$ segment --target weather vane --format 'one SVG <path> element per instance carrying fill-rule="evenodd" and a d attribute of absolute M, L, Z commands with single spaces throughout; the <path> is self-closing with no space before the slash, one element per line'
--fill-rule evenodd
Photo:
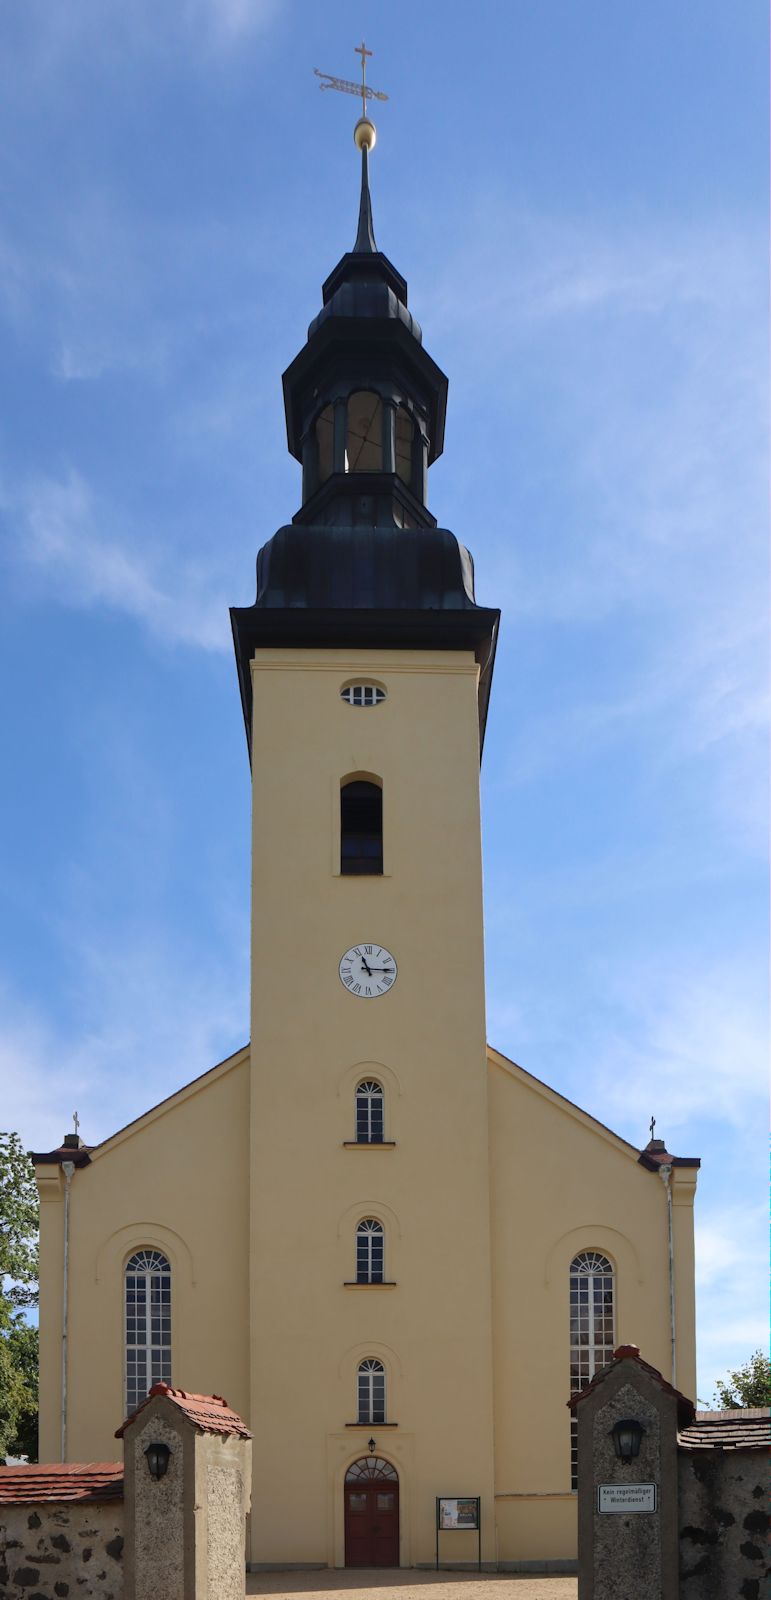
<path fill-rule="evenodd" d="M 387 101 L 388 95 L 371 87 L 366 81 L 366 60 L 373 55 L 363 41 L 361 45 L 353 48 L 361 58 L 361 84 L 322 72 L 319 68 L 314 68 L 315 75 L 321 79 L 320 89 L 325 90 L 330 89 L 351 94 L 361 98 L 362 106 L 362 114 L 354 131 L 354 138 L 360 149 L 364 145 L 370 149 L 375 145 L 375 128 L 367 114 L 367 101 L 373 99 Z"/>

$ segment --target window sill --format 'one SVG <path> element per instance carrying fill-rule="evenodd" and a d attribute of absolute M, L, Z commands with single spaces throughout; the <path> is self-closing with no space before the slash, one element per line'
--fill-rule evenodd
<path fill-rule="evenodd" d="M 387 871 L 368 873 L 349 873 L 341 872 L 339 868 L 333 868 L 332 874 L 336 879 L 345 880 L 361 880 L 363 877 L 369 884 L 374 880 L 390 879 L 392 875 L 391 871 Z"/>
<path fill-rule="evenodd" d="M 354 1281 L 344 1281 L 343 1287 L 358 1290 L 368 1290 L 389 1289 L 397 1287 L 396 1281 L 387 1280 L 370 1282 L 353 1280 Z"/>
<path fill-rule="evenodd" d="M 347 1428 L 360 1428 L 364 1430 L 370 1430 L 386 1428 L 395 1428 L 399 1425 L 394 1422 L 350 1422 L 343 1425 Z"/>
<path fill-rule="evenodd" d="M 388 1140 L 390 1141 L 343 1141 L 342 1147 L 346 1149 L 391 1149 L 396 1147 L 396 1141 Z"/>

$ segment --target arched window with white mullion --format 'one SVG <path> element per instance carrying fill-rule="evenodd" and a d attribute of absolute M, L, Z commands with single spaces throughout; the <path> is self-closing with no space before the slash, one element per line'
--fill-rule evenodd
<path fill-rule="evenodd" d="M 587 1387 L 598 1372 L 612 1360 L 615 1343 L 615 1291 L 613 1266 L 605 1255 L 595 1250 L 586 1250 L 574 1257 L 570 1269 L 570 1393 L 579 1392 Z M 577 1489 L 577 1420 L 571 1417 L 571 1489 Z"/>
<path fill-rule="evenodd" d="M 361 1283 L 382 1283 L 384 1279 L 384 1232 L 382 1224 L 377 1219 L 365 1218 L 358 1223 L 356 1233 L 356 1282 Z"/>
<path fill-rule="evenodd" d="M 357 1376 L 358 1423 L 385 1423 L 386 1412 L 385 1371 L 383 1363 L 376 1359 L 366 1359 L 359 1364 Z"/>
<path fill-rule="evenodd" d="M 126 1414 L 130 1414 L 145 1400 L 151 1387 L 158 1382 L 171 1382 L 171 1269 L 168 1260 L 157 1250 L 143 1249 L 134 1253 L 127 1263 L 125 1270 L 125 1391 Z"/>
<path fill-rule="evenodd" d="M 384 1138 L 384 1099 L 382 1086 L 373 1079 L 360 1082 L 356 1090 L 356 1142 L 361 1143 L 382 1143 Z"/>

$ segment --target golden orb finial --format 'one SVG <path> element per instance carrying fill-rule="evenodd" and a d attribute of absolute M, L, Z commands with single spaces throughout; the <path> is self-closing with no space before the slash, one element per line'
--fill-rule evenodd
<path fill-rule="evenodd" d="M 375 125 L 367 116 L 361 116 L 355 125 L 353 132 L 354 142 L 359 150 L 366 149 L 370 152 L 375 146 L 377 134 Z"/>
<path fill-rule="evenodd" d="M 361 70 L 362 78 L 360 84 L 322 72 L 318 68 L 314 68 L 315 75 L 321 79 L 320 87 L 322 90 L 331 89 L 355 95 L 361 98 L 362 114 L 355 126 L 353 135 L 356 146 L 361 151 L 372 151 L 376 142 L 376 127 L 367 115 L 367 103 L 372 99 L 387 101 L 388 97 L 384 92 L 373 89 L 366 82 L 366 60 L 373 54 L 363 43 L 354 50 L 361 58 Z"/>

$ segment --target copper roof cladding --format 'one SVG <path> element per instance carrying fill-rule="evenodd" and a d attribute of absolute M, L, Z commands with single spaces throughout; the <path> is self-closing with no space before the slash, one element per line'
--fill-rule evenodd
<path fill-rule="evenodd" d="M 0 1505 L 55 1503 L 97 1503 L 122 1500 L 124 1488 L 124 1468 L 122 1462 L 97 1462 L 8 1466 L 0 1468 Z"/>
<path fill-rule="evenodd" d="M 748 1408 L 709 1412 L 697 1412 L 693 1425 L 681 1429 L 678 1435 L 678 1446 L 688 1450 L 717 1449 L 735 1451 L 739 1450 L 762 1449 L 768 1450 L 771 1446 L 771 1416 L 767 1408 Z"/>
<path fill-rule="evenodd" d="M 196 1427 L 203 1432 L 217 1433 L 228 1436 L 233 1435 L 249 1440 L 253 1436 L 241 1418 L 222 1397 L 197 1394 L 174 1388 L 161 1382 L 152 1387 L 145 1401 L 127 1418 L 116 1432 L 115 1437 L 122 1438 L 126 1429 L 155 1398 L 166 1398 Z"/>
<path fill-rule="evenodd" d="M 615 1350 L 612 1361 L 606 1366 L 598 1371 L 590 1383 L 583 1389 L 573 1394 L 566 1404 L 572 1412 L 610 1373 L 622 1360 L 630 1359 L 635 1361 L 658 1385 L 663 1391 L 675 1397 L 678 1403 L 678 1426 L 682 1429 L 687 1429 L 697 1415 L 692 1401 L 664 1379 L 660 1371 L 642 1359 L 638 1347 L 634 1345 L 622 1345 Z"/>

